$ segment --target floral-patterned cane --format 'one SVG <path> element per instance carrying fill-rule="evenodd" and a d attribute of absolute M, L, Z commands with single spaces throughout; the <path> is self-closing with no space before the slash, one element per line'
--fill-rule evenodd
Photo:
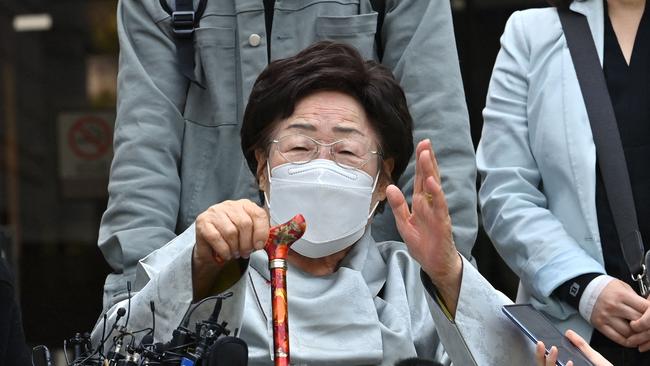
<path fill-rule="evenodd" d="M 269 258 L 269 266 L 271 278 L 273 331 L 274 351 L 274 362 L 275 366 L 289 366 L 290 361 L 289 346 L 288 310 L 286 280 L 287 262 L 286 263 L 289 247 L 303 235 L 306 229 L 306 224 L 303 216 L 299 214 L 286 223 L 271 228 L 268 237 L 265 248 Z"/>

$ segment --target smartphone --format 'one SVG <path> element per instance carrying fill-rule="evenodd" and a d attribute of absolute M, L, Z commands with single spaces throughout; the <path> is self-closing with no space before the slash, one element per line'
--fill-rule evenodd
<path fill-rule="evenodd" d="M 546 348 L 547 355 L 553 345 L 558 349 L 558 356 L 556 364 L 560 366 L 565 366 L 569 360 L 573 361 L 574 366 L 594 366 L 579 349 L 572 344 L 551 322 L 546 316 L 537 310 L 530 304 L 514 304 L 512 305 L 505 305 L 501 308 L 505 315 L 513 321 L 520 329 L 523 333 L 535 343 L 542 341 Z"/>

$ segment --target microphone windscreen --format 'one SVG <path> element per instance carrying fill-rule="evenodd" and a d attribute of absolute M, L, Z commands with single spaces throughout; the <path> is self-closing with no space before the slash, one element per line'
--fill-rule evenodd
<path fill-rule="evenodd" d="M 153 344 L 153 336 L 150 332 L 149 334 L 147 334 L 142 338 L 141 343 L 143 345 L 148 345 Z"/>
<path fill-rule="evenodd" d="M 242 339 L 229 336 L 225 336 L 216 340 L 214 344 L 208 349 L 207 366 L 248 366 L 248 348 L 246 343 Z"/>
<path fill-rule="evenodd" d="M 126 309 L 125 309 L 122 307 L 120 307 L 117 311 L 117 316 L 120 317 L 124 316 L 126 313 Z"/>

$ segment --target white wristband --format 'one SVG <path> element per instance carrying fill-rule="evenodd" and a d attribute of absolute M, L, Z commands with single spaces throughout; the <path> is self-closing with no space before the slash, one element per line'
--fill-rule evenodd
<path fill-rule="evenodd" d="M 595 278 L 588 284 L 583 293 L 580 299 L 579 304 L 579 311 L 582 317 L 586 320 L 591 324 L 591 316 L 596 302 L 603 289 L 615 278 L 608 275 L 604 274 Z"/>

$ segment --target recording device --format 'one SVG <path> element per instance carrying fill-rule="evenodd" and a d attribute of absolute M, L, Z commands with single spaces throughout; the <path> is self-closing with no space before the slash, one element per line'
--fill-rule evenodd
<path fill-rule="evenodd" d="M 142 365 L 185 366 L 247 366 L 248 358 L 248 349 L 245 341 L 230 335 L 227 322 L 218 322 L 223 300 L 233 295 L 230 293 L 206 298 L 193 307 L 184 318 L 179 327 L 173 331 L 171 340 L 166 343 L 154 343 L 155 321 L 155 304 L 150 302 L 152 317 L 152 327 L 133 331 L 128 328 L 130 312 L 131 286 L 127 283 L 129 311 L 121 307 L 117 310 L 115 319 L 110 329 L 106 329 L 107 315 L 103 314 L 103 328 L 102 337 L 96 348 L 92 347 L 89 333 L 76 333 L 73 337 L 64 341 L 64 350 L 67 366 L 138 366 Z M 199 321 L 195 324 L 194 330 L 189 329 L 190 317 L 197 308 L 208 300 L 216 300 L 212 313 L 207 320 Z M 34 366 L 55 366 L 45 345 L 33 348 L 32 359 Z M 146 333 L 138 343 L 135 338 L 142 333 Z M 119 321 L 126 315 L 124 325 L 119 325 Z"/>
<path fill-rule="evenodd" d="M 501 308 L 505 315 L 515 323 L 523 333 L 535 343 L 542 341 L 546 348 L 546 355 L 554 345 L 558 350 L 558 356 L 556 364 L 560 366 L 565 366 L 569 360 L 573 361 L 574 366 L 594 366 L 580 350 L 567 339 L 550 321 L 546 316 L 537 310 L 531 304 L 515 304 L 511 305 L 505 305 Z"/>

